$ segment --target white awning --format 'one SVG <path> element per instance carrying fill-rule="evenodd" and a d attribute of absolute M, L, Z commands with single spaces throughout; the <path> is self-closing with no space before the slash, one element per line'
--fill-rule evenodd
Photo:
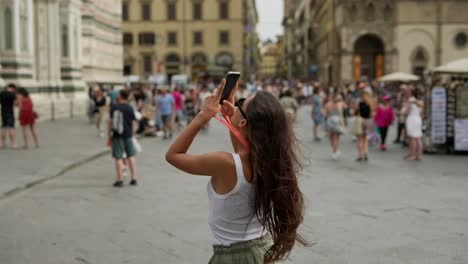
<path fill-rule="evenodd" d="M 456 60 L 440 66 L 433 69 L 433 72 L 444 73 L 468 73 L 468 58 L 464 58 L 462 59 Z"/>
<path fill-rule="evenodd" d="M 400 72 L 395 72 L 381 77 L 380 79 L 379 77 L 379 81 L 386 82 L 395 82 L 399 81 L 403 82 L 412 81 L 416 81 L 420 79 L 418 76 L 411 74 Z"/>

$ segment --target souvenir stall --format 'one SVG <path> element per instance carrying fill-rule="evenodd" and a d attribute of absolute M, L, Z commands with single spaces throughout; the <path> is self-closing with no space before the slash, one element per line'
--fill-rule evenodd
<path fill-rule="evenodd" d="M 427 89 L 426 98 L 426 122 L 427 128 L 425 132 L 425 149 L 427 152 L 444 153 L 468 153 L 468 58 L 458 60 L 435 68 L 432 72 L 432 81 L 431 88 Z"/>

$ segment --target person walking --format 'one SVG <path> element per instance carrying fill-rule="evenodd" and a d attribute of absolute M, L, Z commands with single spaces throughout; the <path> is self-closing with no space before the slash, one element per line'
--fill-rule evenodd
<path fill-rule="evenodd" d="M 35 126 L 35 121 L 37 117 L 36 113 L 33 109 L 33 103 L 31 99 L 28 91 L 24 88 L 18 88 L 18 98 L 19 116 L 20 124 L 22 128 L 23 136 L 24 140 L 24 144 L 23 148 L 28 150 L 29 146 L 28 133 L 28 127 L 31 132 L 36 148 L 39 148 L 39 142 L 37 132 Z"/>
<path fill-rule="evenodd" d="M 295 242 L 305 245 L 310 245 L 297 232 L 304 215 L 304 199 L 298 185 L 298 175 L 301 168 L 297 154 L 297 146 L 293 130 L 278 100 L 273 94 L 263 91 L 234 103 L 234 91 L 222 107 L 219 103 L 225 83 L 224 80 L 219 88 L 206 99 L 201 111 L 175 141 L 166 153 L 166 160 L 175 167 L 185 172 L 196 175 L 206 175 L 210 177 L 207 188 L 210 203 L 209 216 L 209 224 L 212 232 L 214 252 L 209 262 L 210 264 L 233 263 L 271 263 L 286 259 L 293 248 Z M 235 153 L 221 152 L 214 152 L 196 155 L 187 153 L 196 136 L 207 122 L 220 111 L 229 118 L 233 127 L 239 134 L 231 134 L 231 140 Z"/>
<path fill-rule="evenodd" d="M 314 140 L 317 142 L 321 141 L 320 137 L 318 135 L 319 129 L 323 122 L 322 97 L 320 96 L 321 90 L 321 88 L 317 86 L 314 90 L 313 93 L 312 100 L 311 98 L 312 110 L 313 128 L 313 132 Z"/>
<path fill-rule="evenodd" d="M 13 84 L 8 84 L 5 90 L 0 93 L 1 115 L 2 123 L 2 129 L 1 138 L 2 142 L 0 147 L 5 149 L 6 145 L 7 134 L 9 136 L 10 144 L 11 149 L 17 149 L 16 141 L 15 136 L 15 124 L 14 107 L 16 104 L 17 97 L 16 94 L 16 86 Z"/>
<path fill-rule="evenodd" d="M 161 94 L 158 99 L 158 113 L 160 113 L 163 124 L 164 137 L 162 138 L 165 139 L 172 138 L 173 128 L 173 116 L 175 112 L 175 101 L 173 97 L 169 92 L 168 94 L 167 87 L 166 89 L 165 87 L 161 89 Z"/>
<path fill-rule="evenodd" d="M 377 107 L 375 118 L 375 122 L 378 128 L 380 134 L 381 140 L 380 148 L 383 152 L 387 150 L 386 143 L 386 139 L 389 126 L 393 123 L 395 117 L 392 106 L 390 104 L 391 98 L 386 95 L 382 97 L 382 104 Z"/>
<path fill-rule="evenodd" d="M 131 172 L 131 178 L 130 185 L 135 186 L 137 185 L 137 179 L 136 158 L 135 160 L 136 150 L 132 138 L 137 125 L 134 109 L 128 104 L 129 92 L 123 89 L 119 93 L 117 103 L 111 106 L 109 125 L 109 140 L 111 143 L 112 151 L 112 155 L 115 160 L 117 175 L 116 180 L 113 185 L 115 187 L 123 187 L 124 160 L 126 160 Z"/>
<path fill-rule="evenodd" d="M 173 92 L 171 93 L 173 98 L 174 98 L 175 107 L 175 111 L 174 116 L 175 116 L 175 120 L 174 120 L 178 130 L 179 130 L 183 127 L 182 123 L 183 119 L 184 116 L 183 111 L 184 98 L 181 92 L 180 85 L 176 85 Z"/>
<path fill-rule="evenodd" d="M 406 109 L 408 110 L 408 115 L 406 121 L 406 131 L 410 141 L 409 154 L 404 159 L 410 161 L 417 160 L 421 160 L 422 156 L 423 149 L 422 140 L 422 124 L 421 111 L 424 105 L 422 100 L 419 100 L 419 95 L 417 90 L 412 90 L 412 96 L 408 98 L 407 103 Z"/>
<path fill-rule="evenodd" d="M 104 116 L 106 104 L 106 98 L 104 95 L 102 88 L 98 86 L 96 90 L 95 96 L 94 99 L 94 104 L 95 106 L 94 111 L 96 119 L 96 126 L 99 138 L 100 137 L 104 137 L 102 124 Z"/>
<path fill-rule="evenodd" d="M 343 101 L 341 94 L 335 93 L 332 98 L 326 105 L 324 109 L 324 114 L 326 122 L 326 128 L 329 135 L 329 138 L 332 149 L 332 159 L 335 160 L 339 159 L 341 153 L 340 148 L 340 137 L 344 132 L 344 126 L 345 128 L 344 119 L 344 109 L 347 109 L 347 105 Z"/>
<path fill-rule="evenodd" d="M 404 83 L 400 87 L 400 91 L 397 96 L 396 100 L 397 102 L 396 104 L 398 125 L 397 126 L 397 131 L 395 140 L 392 142 L 395 144 L 406 143 L 406 139 L 405 137 L 406 133 L 405 128 L 407 114 L 406 105 L 407 98 L 405 98 L 405 94 L 408 88 Z"/>
<path fill-rule="evenodd" d="M 360 162 L 363 161 L 368 161 L 368 136 L 373 130 L 373 121 L 372 117 L 374 109 L 373 101 L 370 94 L 365 91 L 361 91 L 361 96 L 360 101 L 356 104 L 355 111 L 357 114 L 360 121 L 354 121 L 361 125 L 360 131 L 357 135 L 358 139 L 357 141 L 358 145 L 358 157 L 356 161 Z"/>
<path fill-rule="evenodd" d="M 187 125 L 194 119 L 197 113 L 196 106 L 196 100 L 195 89 L 189 89 L 186 94 L 184 102 L 184 108 L 187 115 Z"/>
<path fill-rule="evenodd" d="M 108 93 L 107 94 L 109 98 L 110 102 L 110 104 L 111 106 L 115 104 L 118 97 L 119 93 L 115 88 L 113 85 L 112 85 Z"/>
<path fill-rule="evenodd" d="M 291 90 L 286 90 L 288 91 L 285 91 L 283 96 L 280 99 L 280 103 L 287 116 L 289 121 L 291 122 L 295 122 L 299 105 L 296 99 L 292 97 L 292 93 Z"/>

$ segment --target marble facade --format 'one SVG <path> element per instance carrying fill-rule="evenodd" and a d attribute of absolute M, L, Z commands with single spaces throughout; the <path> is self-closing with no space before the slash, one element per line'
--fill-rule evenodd
<path fill-rule="evenodd" d="M 123 61 L 123 55 L 121 25 L 121 0 L 1 0 L 0 5 L 0 86 L 10 83 L 27 88 L 32 94 L 36 109 L 41 117 L 45 119 L 82 115 L 85 113 L 87 98 L 86 87 L 93 83 L 109 85 L 121 85 L 123 81 L 122 69 Z"/>

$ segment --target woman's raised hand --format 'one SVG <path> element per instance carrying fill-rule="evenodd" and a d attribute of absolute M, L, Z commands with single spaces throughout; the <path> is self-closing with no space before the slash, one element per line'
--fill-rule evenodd
<path fill-rule="evenodd" d="M 221 105 L 219 104 L 224 88 L 226 82 L 227 81 L 223 80 L 217 89 L 214 90 L 213 94 L 207 97 L 204 102 L 202 107 L 202 111 L 208 115 L 213 116 L 217 114 L 221 109 Z"/>

